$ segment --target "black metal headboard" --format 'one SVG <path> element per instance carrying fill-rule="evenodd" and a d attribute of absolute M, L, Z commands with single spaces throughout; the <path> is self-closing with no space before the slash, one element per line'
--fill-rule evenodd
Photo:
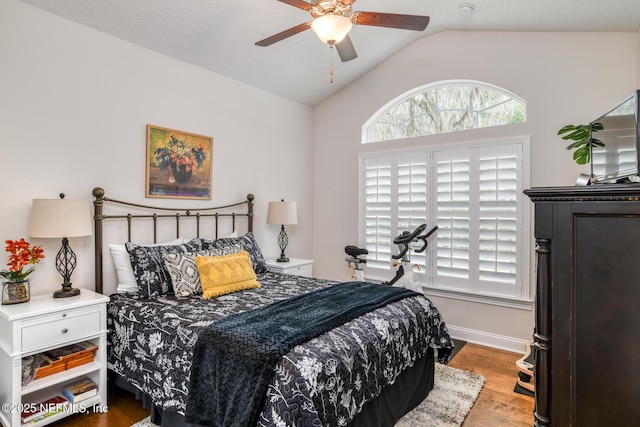
<path fill-rule="evenodd" d="M 180 238 L 180 225 L 182 220 L 195 221 L 196 232 L 194 237 L 201 237 L 201 221 L 206 218 L 213 220 L 213 234 L 208 237 L 218 238 L 219 219 L 224 218 L 230 218 L 233 230 L 236 230 L 236 218 L 247 218 L 247 232 L 253 232 L 253 207 L 254 195 L 249 193 L 244 201 L 228 205 L 205 208 L 176 208 L 152 206 L 121 201 L 105 197 L 104 189 L 98 187 L 93 189 L 92 193 L 94 197 L 95 251 L 95 291 L 103 294 L 103 221 L 108 220 L 126 220 L 127 228 L 127 240 L 131 241 L 133 220 L 151 221 L 153 233 L 153 243 L 157 242 L 158 219 L 165 218 L 175 218 L 175 236 Z M 136 213 L 105 215 L 103 209 L 105 203 L 112 203 L 131 207 L 136 209 Z M 242 212 L 235 212 L 232 208 L 241 206 L 246 207 Z"/>

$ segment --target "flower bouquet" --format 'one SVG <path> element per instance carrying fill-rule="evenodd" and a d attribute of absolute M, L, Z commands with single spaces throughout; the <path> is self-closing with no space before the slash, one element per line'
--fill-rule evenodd
<path fill-rule="evenodd" d="M 160 169 L 164 171 L 168 168 L 171 168 L 175 181 L 182 183 L 188 182 L 195 168 L 202 168 L 206 156 L 203 147 L 196 147 L 178 139 L 171 134 L 171 140 L 163 147 L 158 148 L 155 152 L 156 162 Z"/>
<path fill-rule="evenodd" d="M 6 240 L 6 251 L 10 253 L 8 265 L 9 269 L 0 271 L 0 275 L 6 279 L 2 286 L 2 304 L 14 304 L 28 301 L 30 299 L 29 292 L 29 283 L 28 276 L 35 270 L 35 266 L 24 271 L 26 266 L 38 263 L 44 256 L 44 252 L 41 246 L 32 246 L 22 238 L 19 240 Z"/>

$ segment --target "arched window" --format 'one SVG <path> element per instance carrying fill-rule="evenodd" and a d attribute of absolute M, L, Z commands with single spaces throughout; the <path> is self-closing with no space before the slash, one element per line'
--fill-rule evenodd
<path fill-rule="evenodd" d="M 526 104 L 524 100 L 505 90 L 485 83 L 470 81 L 456 80 L 429 84 L 408 92 L 393 100 L 378 111 L 363 127 L 362 143 L 367 143 L 429 135 L 524 122 L 526 121 Z"/>
<path fill-rule="evenodd" d="M 525 122 L 526 105 L 524 100 L 504 90 L 484 83 L 465 81 L 448 81 L 417 88 L 390 102 L 369 120 L 363 128 L 362 143 L 415 137 L 411 148 L 403 147 L 391 151 L 387 145 L 380 152 L 369 148 L 360 154 L 360 210 L 361 244 L 367 248 L 367 275 L 369 279 L 386 281 L 394 274 L 390 258 L 397 250 L 392 238 L 423 223 L 438 228 L 425 252 L 412 254 L 411 262 L 419 266 L 416 270 L 425 291 L 430 295 L 445 296 L 530 309 L 532 296 L 529 278 L 529 226 L 529 207 L 524 199 L 523 190 L 529 186 L 529 136 L 518 134 L 493 138 L 488 131 L 483 139 L 465 140 L 464 133 L 455 139 L 455 144 L 438 143 L 437 139 L 425 135 Z"/>

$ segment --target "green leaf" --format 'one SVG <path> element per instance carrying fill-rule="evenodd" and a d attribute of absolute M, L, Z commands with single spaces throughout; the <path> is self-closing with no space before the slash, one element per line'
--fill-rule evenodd
<path fill-rule="evenodd" d="M 588 141 L 584 140 L 580 140 L 582 141 L 577 141 L 571 144 L 566 147 L 568 150 L 573 149 L 579 148 L 584 145 L 588 144 Z"/>
<path fill-rule="evenodd" d="M 566 147 L 567 150 L 574 150 L 573 157 L 576 162 L 577 163 L 582 165 L 590 162 L 591 150 L 592 146 L 598 146 L 603 147 L 604 143 L 597 139 L 591 137 L 593 133 L 603 129 L 603 125 L 597 121 L 588 125 L 566 125 L 558 131 L 558 135 L 567 134 L 561 137 L 564 140 L 570 140 L 575 141 Z"/>
<path fill-rule="evenodd" d="M 584 146 L 574 152 L 573 157 L 577 164 L 583 165 L 588 163 L 590 160 L 590 147 L 588 146 Z"/>
<path fill-rule="evenodd" d="M 569 131 L 574 130 L 575 130 L 575 126 L 573 125 L 567 125 L 565 126 L 559 130 L 557 134 L 560 135 Z"/>

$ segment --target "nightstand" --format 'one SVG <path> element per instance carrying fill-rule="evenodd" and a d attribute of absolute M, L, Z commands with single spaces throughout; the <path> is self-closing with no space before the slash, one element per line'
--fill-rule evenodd
<path fill-rule="evenodd" d="M 274 259 L 267 259 L 266 262 L 268 269 L 272 272 L 302 276 L 307 277 L 312 277 L 312 268 L 313 260 L 304 259 L 290 258 L 288 262 L 278 262 Z"/>
<path fill-rule="evenodd" d="M 2 407 L 0 419 L 4 425 L 14 427 L 21 426 L 21 411 L 62 393 L 61 387 L 83 378 L 88 378 L 98 385 L 98 394 L 33 424 L 40 426 L 48 424 L 74 413 L 107 410 L 106 355 L 106 304 L 110 298 L 83 288 L 80 295 L 68 298 L 54 298 L 49 294 L 32 297 L 27 303 L 0 306 L 0 376 L 3 380 L 0 384 L 0 403 Z M 83 341 L 89 341 L 98 348 L 95 352 L 93 360 L 32 381 L 22 387 L 22 358 Z"/>

